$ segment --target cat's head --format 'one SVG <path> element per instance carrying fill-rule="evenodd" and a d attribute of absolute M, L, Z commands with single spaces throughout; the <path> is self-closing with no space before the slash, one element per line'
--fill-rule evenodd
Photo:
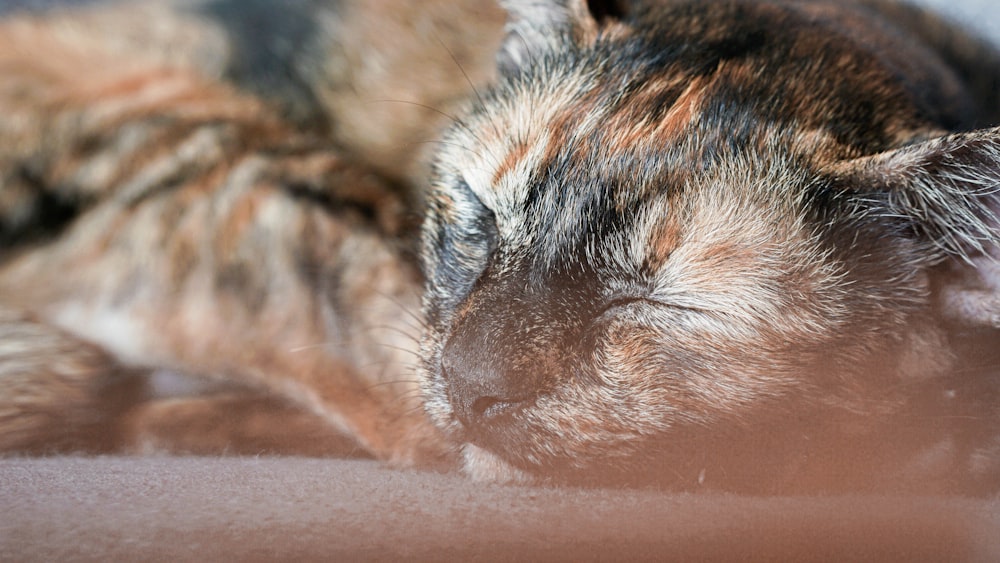
<path fill-rule="evenodd" d="M 655 473 L 689 483 L 727 464 L 758 464 L 762 473 L 793 467 L 802 451 L 831 428 L 850 434 L 902 408 L 901 383 L 939 377 L 951 367 L 952 353 L 935 320 L 933 271 L 950 262 L 961 263 L 995 238 L 990 217 L 1000 173 L 998 132 L 990 131 L 931 139 L 932 128 L 907 116 L 888 115 L 877 136 L 910 134 L 928 139 L 896 150 L 863 157 L 867 133 L 844 140 L 821 125 L 775 119 L 767 107 L 740 104 L 739 82 L 760 79 L 740 74 L 760 63 L 740 58 L 748 49 L 766 53 L 766 39 L 742 30 L 735 44 L 662 46 L 653 35 L 621 20 L 617 4 L 598 11 L 581 0 L 509 2 L 509 35 L 498 58 L 502 77 L 450 130 L 438 155 L 423 235 L 427 331 L 422 350 L 426 409 L 437 425 L 463 447 L 470 474 L 499 480 L 540 475 L 602 480 Z M 754 457 L 773 455 L 780 469 Z"/>

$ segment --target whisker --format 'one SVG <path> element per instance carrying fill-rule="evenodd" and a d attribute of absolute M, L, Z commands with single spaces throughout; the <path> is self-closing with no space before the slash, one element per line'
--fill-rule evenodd
<path fill-rule="evenodd" d="M 388 387 L 394 387 L 402 385 L 406 385 L 406 390 L 400 393 L 396 393 L 391 397 L 394 399 L 419 399 L 423 394 L 418 386 L 420 381 L 387 381 L 372 384 L 365 387 L 365 391 L 374 391 Z"/>
<path fill-rule="evenodd" d="M 407 332 L 399 327 L 388 325 L 374 325 L 366 327 L 365 332 L 372 332 L 378 330 L 383 330 L 396 333 L 401 335 L 415 344 L 419 345 L 420 341 L 419 335 L 415 335 Z M 408 328 L 415 329 L 417 328 L 408 325 Z"/>
<path fill-rule="evenodd" d="M 531 46 L 520 31 L 516 30 L 514 32 L 518 40 L 520 40 L 524 48 L 525 53 L 529 53 L 533 57 Z M 527 97 L 530 107 L 531 115 L 537 115 L 536 100 L 537 96 L 529 96 Z M 527 141 L 524 136 L 526 132 L 522 129 L 519 129 L 517 139 L 518 144 L 522 146 L 526 145 Z"/>
<path fill-rule="evenodd" d="M 366 333 L 370 333 L 376 330 L 394 330 L 399 331 L 409 339 L 416 343 L 420 342 L 420 337 L 428 327 L 417 325 L 415 321 L 408 317 L 398 317 L 391 320 L 399 323 L 402 327 L 394 327 L 391 325 L 383 324 L 358 326 L 357 330 L 362 331 Z M 413 331 L 412 333 L 403 332 L 403 328 Z M 359 308 L 358 311 L 364 311 L 364 308 Z"/>
<path fill-rule="evenodd" d="M 385 366 L 395 366 L 406 372 L 415 372 L 422 367 L 420 364 L 395 360 L 393 359 L 384 359 L 380 360 L 373 360 L 369 362 L 362 363 L 355 365 L 359 369 L 364 369 L 368 367 Z"/>
<path fill-rule="evenodd" d="M 394 380 L 382 381 L 368 385 L 366 388 L 374 388 L 386 386 L 407 384 L 408 385 L 416 385 L 421 383 L 421 381 L 417 379 L 392 379 Z"/>
<path fill-rule="evenodd" d="M 376 343 L 376 345 L 392 349 L 410 354 L 418 358 L 418 360 L 422 356 L 417 352 L 403 347 L 390 344 L 386 343 Z"/>
<path fill-rule="evenodd" d="M 423 403 L 419 403 L 409 408 L 402 411 L 401 414 L 405 416 L 412 415 L 420 413 L 421 414 L 425 413 L 424 407 Z"/>
<path fill-rule="evenodd" d="M 483 160 L 487 160 L 482 154 L 466 146 L 457 143 L 441 140 L 429 139 L 431 140 L 414 141 L 406 144 L 409 145 L 432 144 L 437 144 L 445 146 L 451 146 L 470 153 L 478 159 Z"/>
<path fill-rule="evenodd" d="M 484 100 L 480 93 L 462 65 L 454 54 L 441 39 L 437 32 L 433 31 L 435 38 L 441 47 L 447 52 L 449 56 L 461 73 L 478 101 L 481 107 L 485 107 L 486 105 Z M 503 138 L 495 123 L 491 121 L 490 123 L 497 138 Z"/>
<path fill-rule="evenodd" d="M 420 367 L 414 364 L 398 362 L 391 360 L 374 360 L 376 361 L 367 362 L 353 366 L 359 370 L 365 370 L 369 368 L 386 368 L 392 366 L 400 368 L 400 371 L 409 372 L 414 372 Z M 380 374 L 384 375 L 384 371 L 379 373 L 382 373 Z M 380 380 L 385 378 L 379 377 Z"/>
<path fill-rule="evenodd" d="M 470 136 L 478 143 L 482 146 L 488 146 L 472 127 L 471 127 L 463 120 L 454 115 L 434 107 L 418 102 L 407 100 L 387 99 L 380 99 L 372 100 L 366 103 L 396 103 L 410 105 L 428 110 L 436 113 L 450 120 L 454 126 L 462 130 Z M 489 154 L 494 165 L 498 165 L 500 161 L 495 155 Z M 476 156 L 483 160 L 488 160 L 477 152 Z M 405 146 L 414 143 L 407 143 Z M 495 124 L 493 129 L 496 130 Z"/>
<path fill-rule="evenodd" d="M 298 353 L 309 350 L 332 347 L 340 346 L 343 344 L 336 342 L 324 342 L 322 343 L 312 344 L 297 346 L 287 350 L 291 353 Z"/>
<path fill-rule="evenodd" d="M 431 328 L 423 317 L 412 311 L 405 305 L 400 302 L 394 297 L 376 289 L 375 293 L 380 296 L 399 307 L 401 311 L 418 324 L 418 327 L 427 330 Z"/>
<path fill-rule="evenodd" d="M 366 101 L 367 104 L 380 103 L 395 103 L 415 106 L 438 114 L 451 120 L 456 125 L 461 126 L 463 125 L 463 121 L 454 115 L 429 105 L 414 101 L 406 100 L 383 98 Z"/>
<path fill-rule="evenodd" d="M 382 99 L 371 100 L 366 103 L 395 103 L 415 106 L 438 114 L 450 120 L 454 126 L 463 130 L 481 144 L 485 144 L 471 127 L 463 120 L 454 115 L 429 105 L 409 100 L 403 100 L 386 98 Z"/>

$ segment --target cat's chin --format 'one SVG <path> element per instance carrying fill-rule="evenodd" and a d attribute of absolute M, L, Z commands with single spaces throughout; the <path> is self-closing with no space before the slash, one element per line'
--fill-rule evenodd
<path fill-rule="evenodd" d="M 508 484 L 529 484 L 537 481 L 532 475 L 510 464 L 495 454 L 470 443 L 466 443 L 463 447 L 462 453 L 464 462 L 463 469 L 466 475 L 475 481 Z"/>

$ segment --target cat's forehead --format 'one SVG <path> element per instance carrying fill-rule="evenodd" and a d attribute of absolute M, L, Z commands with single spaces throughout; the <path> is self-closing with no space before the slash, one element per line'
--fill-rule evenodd
<path fill-rule="evenodd" d="M 461 170 L 464 180 L 485 205 L 495 211 L 520 209 L 544 188 L 548 191 L 572 190 L 576 183 L 599 182 L 618 206 L 627 205 L 632 197 L 672 187 L 663 176 L 665 167 L 680 175 L 687 169 L 684 161 L 694 149 L 689 129 L 713 95 L 713 78 L 692 75 L 670 66 L 653 68 L 642 65 L 618 69 L 614 64 L 586 62 L 543 68 L 545 72 L 527 79 L 509 81 L 493 92 L 493 97 L 461 127 L 456 127 L 453 141 L 465 154 L 457 159 L 468 164 Z"/>
<path fill-rule="evenodd" d="M 733 272 L 754 269 L 763 248 L 780 248 L 803 234 L 797 189 L 806 183 L 787 162 L 753 160 L 768 151 L 725 153 L 732 144 L 728 128 L 715 130 L 705 115 L 721 102 L 719 75 L 690 73 L 671 65 L 619 68 L 614 65 L 570 64 L 547 69 L 548 75 L 503 84 L 467 122 L 453 130 L 447 157 L 472 193 L 493 212 L 503 244 L 523 247 L 546 264 L 569 256 L 573 261 L 586 254 L 615 257 L 617 270 L 661 269 L 671 254 L 683 255 L 687 264 L 713 263 L 709 273 L 728 265 Z"/>
<path fill-rule="evenodd" d="M 584 72 L 570 72 L 565 70 L 545 81 L 531 80 L 495 92 L 495 98 L 470 118 L 467 126 L 457 128 L 457 142 L 472 149 L 466 154 L 475 161 L 462 170 L 464 180 L 485 205 L 496 212 L 521 208 L 529 197 L 531 187 L 538 184 L 550 170 L 554 155 L 567 150 L 594 129 L 607 110 L 592 99 L 597 83 L 595 77 Z"/>

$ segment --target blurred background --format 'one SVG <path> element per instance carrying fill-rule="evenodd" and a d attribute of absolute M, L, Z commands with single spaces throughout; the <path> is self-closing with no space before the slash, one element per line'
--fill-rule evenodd
<path fill-rule="evenodd" d="M 996 43 L 1000 44 L 1000 5 L 994 0 L 908 0 L 913 4 L 929 6 L 942 13 L 948 14 L 955 19 L 973 27 L 982 34 L 991 37 Z M 0 0 L 0 14 L 6 11 L 25 8 L 38 9 L 56 5 L 81 4 L 98 2 L 103 0 Z M 417 3 L 421 0 L 410 0 Z"/>

